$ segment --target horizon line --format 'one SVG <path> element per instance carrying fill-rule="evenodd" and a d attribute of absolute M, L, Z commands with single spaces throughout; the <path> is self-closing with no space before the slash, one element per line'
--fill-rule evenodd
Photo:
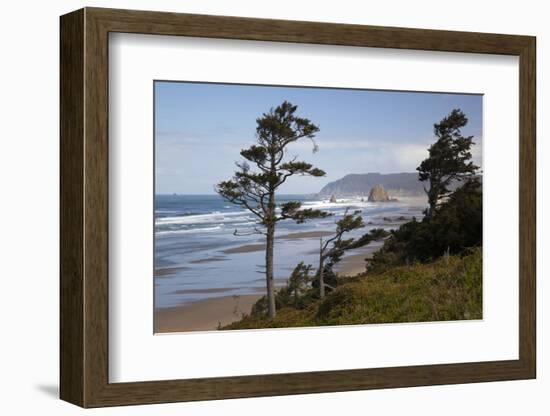
<path fill-rule="evenodd" d="M 365 175 L 374 174 L 383 175 L 406 174 L 417 174 L 417 172 L 412 172 L 402 171 L 400 172 L 383 173 L 377 172 L 355 173 L 349 173 L 345 175 L 340 178 L 330 182 L 323 186 L 324 187 L 332 183 L 351 175 Z M 167 191 L 162 193 L 154 193 L 154 195 L 160 195 L 158 196 L 167 195 L 195 195 L 199 196 L 218 195 L 216 192 L 210 193 L 189 193 L 174 191 Z M 283 193 L 280 195 L 315 195 L 320 193 L 319 191 L 317 192 L 305 192 L 299 193 L 295 192 L 291 193 Z"/>

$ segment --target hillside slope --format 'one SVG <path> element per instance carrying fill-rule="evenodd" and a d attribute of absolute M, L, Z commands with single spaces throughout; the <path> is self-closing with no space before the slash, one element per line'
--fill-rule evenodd
<path fill-rule="evenodd" d="M 347 175 L 340 179 L 330 183 L 323 187 L 319 192 L 320 195 L 335 195 L 339 196 L 352 195 L 368 195 L 371 189 L 377 185 L 382 185 L 391 196 L 409 196 L 424 195 L 423 185 L 418 179 L 418 175 L 415 171 L 414 173 L 401 173 L 383 174 L 377 173 L 351 174 Z"/>
<path fill-rule="evenodd" d="M 381 273 L 350 279 L 349 283 L 341 284 L 323 300 L 319 300 L 302 309 L 285 308 L 280 310 L 274 320 L 263 317 L 246 316 L 240 321 L 220 329 L 245 329 L 279 327 L 294 327 L 386 323 L 419 322 L 476 319 L 482 319 L 482 248 L 476 248 L 468 255 L 463 257 L 457 256 L 444 257 L 433 263 L 396 267 Z"/>

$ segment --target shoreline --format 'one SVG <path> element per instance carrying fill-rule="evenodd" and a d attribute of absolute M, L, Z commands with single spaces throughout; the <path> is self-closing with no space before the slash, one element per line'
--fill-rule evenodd
<path fill-rule="evenodd" d="M 257 294 L 223 296 L 204 299 L 177 306 L 155 309 L 154 316 L 154 333 L 169 333 L 217 330 L 219 325 L 224 326 L 240 320 L 244 314 L 249 314 L 254 303 L 265 294 L 265 290 L 259 288 Z M 355 254 L 346 255 L 334 270 L 341 276 L 352 276 L 366 272 L 365 259 L 369 257 L 382 246 L 382 241 L 358 250 Z M 216 288 L 212 289 L 184 290 L 180 292 L 221 294 L 232 289 L 228 288 Z"/>
<path fill-rule="evenodd" d="M 184 305 L 174 307 L 154 309 L 154 334 L 165 333 L 185 332 L 198 331 L 210 331 L 217 330 L 219 325 L 224 326 L 236 321 L 240 320 L 243 314 L 249 314 L 253 305 L 264 293 L 250 295 L 238 295 L 219 297 L 195 301 Z"/>
<path fill-rule="evenodd" d="M 265 285 L 258 286 L 257 291 L 243 290 L 236 290 L 235 286 L 218 281 L 216 286 L 200 287 L 205 284 L 170 291 L 171 296 L 181 296 L 182 303 L 178 302 L 154 309 L 154 333 L 168 333 L 217 330 L 220 325 L 225 326 L 241 319 L 244 314 L 249 314 L 254 303 L 265 294 Z M 372 257 L 373 253 L 382 247 L 384 241 L 374 241 L 369 245 L 347 252 L 339 263 L 334 267 L 334 271 L 344 278 L 367 273 L 365 259 Z M 242 254 L 244 260 L 249 259 L 243 253 L 251 253 L 265 250 L 265 244 L 251 242 L 210 253 L 212 255 L 192 260 L 191 264 L 218 264 L 217 269 L 221 274 L 229 265 L 223 263 L 234 255 Z M 333 235 L 334 231 L 322 230 L 312 230 L 300 232 L 284 233 L 276 237 L 279 242 L 307 240 Z M 404 217 L 389 216 L 375 219 L 384 229 L 389 226 L 396 227 L 406 221 Z M 188 270 L 188 266 L 178 267 L 172 267 L 155 269 L 155 277 L 164 279 L 173 273 Z M 277 279 L 276 290 L 286 283 L 288 276 Z M 315 259 L 310 259 L 310 263 L 316 268 Z M 187 297 L 190 301 L 182 302 Z M 244 289 L 246 285 L 239 287 Z M 245 294 L 233 294 L 241 292 Z"/>
<path fill-rule="evenodd" d="M 365 259 L 371 258 L 374 252 L 381 248 L 382 244 L 375 244 L 377 245 L 368 246 L 364 247 L 361 252 L 344 256 L 340 263 L 339 263 L 334 267 L 334 271 L 340 276 L 354 276 L 358 274 L 362 274 L 367 271 Z"/>
<path fill-rule="evenodd" d="M 265 243 L 254 243 L 244 244 L 220 250 L 209 257 L 194 260 L 189 262 L 189 264 L 205 264 L 217 262 L 223 262 L 228 260 L 227 255 L 250 253 L 264 251 L 266 247 Z M 295 241 L 305 239 L 319 238 L 334 235 L 334 231 L 322 230 L 317 231 L 311 231 L 295 232 L 281 235 L 275 237 L 275 243 L 282 240 Z M 397 228 L 402 224 L 412 219 L 412 217 L 405 217 L 382 217 L 380 222 L 375 224 L 371 222 L 367 223 L 368 226 L 377 226 L 380 228 Z M 351 266 L 354 261 L 350 260 L 356 257 L 355 253 L 343 258 L 339 271 L 345 274 L 364 272 L 363 268 L 359 270 L 358 266 Z M 166 267 L 155 269 L 154 273 L 155 277 L 168 277 L 176 272 L 188 270 L 188 266 L 180 266 L 178 267 Z M 381 246 L 376 243 L 376 242 L 366 247 L 367 254 L 370 254 Z"/>

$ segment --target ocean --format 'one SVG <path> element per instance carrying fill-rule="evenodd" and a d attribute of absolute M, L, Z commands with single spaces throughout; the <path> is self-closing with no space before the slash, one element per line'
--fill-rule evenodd
<path fill-rule="evenodd" d="M 263 247 L 265 236 L 254 233 L 256 218 L 253 214 L 224 200 L 219 195 L 155 195 L 155 308 L 173 307 L 208 298 L 237 295 L 265 293 L 265 251 Z M 281 203 L 292 200 L 301 201 L 304 208 L 322 209 L 334 215 L 300 224 L 288 220 L 277 223 L 276 233 L 274 272 L 277 286 L 283 285 L 298 262 L 302 261 L 315 267 L 318 257 L 319 240 L 321 232 L 332 232 L 335 228 L 335 222 L 342 217 L 347 209 L 351 211 L 360 210 L 367 227 L 348 234 L 347 237 L 357 237 L 373 228 L 391 229 L 397 227 L 394 220 L 400 217 L 420 217 L 425 205 L 416 198 L 402 198 L 397 201 L 378 203 L 367 202 L 366 197 L 340 198 L 335 203 L 317 196 L 298 195 L 281 195 L 276 202 Z"/>

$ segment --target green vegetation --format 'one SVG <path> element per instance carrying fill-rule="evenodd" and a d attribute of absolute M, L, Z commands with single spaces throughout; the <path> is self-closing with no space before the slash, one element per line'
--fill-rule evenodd
<path fill-rule="evenodd" d="M 447 254 L 456 254 L 461 253 L 468 249 L 482 245 L 482 191 L 480 182 L 476 179 L 471 179 L 453 193 L 444 204 L 439 205 L 431 217 L 426 216 L 422 221 L 410 221 L 391 233 L 390 237 L 385 241 L 384 246 L 373 255 L 373 259 L 369 263 L 369 271 L 382 271 L 391 267 L 405 265 L 416 262 L 428 262 Z"/>
<path fill-rule="evenodd" d="M 244 317 L 241 321 L 230 324 L 222 329 L 240 329 L 317 326 L 351 324 L 417 322 L 474 319 L 482 319 L 482 248 L 474 248 L 466 255 L 443 256 L 436 261 L 424 264 L 419 263 L 407 266 L 394 267 L 386 271 L 349 279 L 327 295 L 323 300 L 317 299 L 299 309 L 289 305 L 282 307 L 274 319 L 270 319 L 264 314 L 252 314 Z"/>
<path fill-rule="evenodd" d="M 360 210 L 349 214 L 347 209 L 342 219 L 337 221 L 334 236 L 320 242 L 318 269 L 314 272 L 312 265 L 299 263 L 290 276 L 286 286 L 278 290 L 272 298 L 264 296 L 253 307 L 250 314 L 222 329 L 238 329 L 338 325 L 478 319 L 482 318 L 482 185 L 476 174 L 478 167 L 471 162 L 472 137 L 463 137 L 460 130 L 469 121 L 461 110 L 453 110 L 450 114 L 433 127 L 438 140 L 429 148 L 429 156 L 418 167 L 420 181 L 429 183 L 426 191 L 429 206 L 420 222 L 414 218 L 389 233 L 382 229 L 373 229 L 358 238 L 342 238 L 350 231 L 365 227 Z M 384 244 L 365 265 L 365 272 L 351 277 L 339 276 L 332 267 L 341 260 L 347 250 L 362 247 L 376 240 L 384 240 Z M 276 304 L 277 316 L 273 316 L 270 302 Z M 452 192 L 449 187 L 458 183 L 462 185 Z"/>
<path fill-rule="evenodd" d="M 479 168 L 471 160 L 472 155 L 470 150 L 473 143 L 473 136 L 463 137 L 460 130 L 468 123 L 468 119 L 460 109 L 454 109 L 449 115 L 434 125 L 434 133 L 438 140 L 428 148 L 429 157 L 423 161 L 417 169 L 420 181 L 429 183 L 429 187 L 425 189 L 428 199 L 429 207 L 426 212 L 426 217 L 431 217 L 444 197 L 448 196 L 451 192 L 449 188 L 452 183 L 464 181 L 473 177 Z"/>
<path fill-rule="evenodd" d="M 460 130 L 468 121 L 462 111 L 455 110 L 433 127 L 438 140 L 429 148 L 429 156 L 418 167 L 420 181 L 430 184 L 426 191 L 429 206 L 421 220 L 412 219 L 389 233 L 383 229 L 373 229 L 358 238 L 344 238 L 345 233 L 365 227 L 360 211 L 348 212 L 336 223 L 335 235 L 320 241 L 318 269 L 314 272 L 313 267 L 302 262 L 297 265 L 285 286 L 275 292 L 273 288 L 273 233 L 276 222 L 288 218 L 300 223 L 309 218 L 329 215 L 320 211 L 302 210 L 299 201 L 281 205 L 280 216 L 275 215 L 274 195 L 277 187 L 293 174 L 321 176 L 325 173 L 304 162 L 288 162 L 280 165 L 287 144 L 301 137 L 311 137 L 319 130 L 307 120 L 294 118 L 295 107 L 286 102 L 258 121 L 258 138 L 261 147 L 255 146 L 241 152 L 246 159 L 256 163 L 262 173 L 251 173 L 245 164 L 232 180 L 218 184 L 218 192 L 232 202 L 241 204 L 259 216 L 259 223 L 266 228 L 267 245 L 266 259 L 268 291 L 253 307 L 250 314 L 222 329 L 237 329 L 431 321 L 477 319 L 482 318 L 482 185 L 476 173 L 479 168 L 471 162 L 472 137 L 463 137 Z M 376 240 L 384 240 L 384 244 L 365 265 L 365 272 L 351 277 L 339 276 L 332 267 L 341 260 L 346 251 L 364 246 Z M 458 183 L 462 185 L 452 192 L 450 188 Z M 251 201 L 258 201 L 258 207 L 251 207 Z"/>
<path fill-rule="evenodd" d="M 357 239 L 352 238 L 344 240 L 340 237 L 349 230 L 362 227 L 362 219 L 355 214 L 345 214 L 343 218 L 336 222 L 336 235 L 328 239 L 324 246 L 321 238 L 320 264 L 315 274 L 311 275 L 313 267 L 300 262 L 292 272 L 286 285 L 278 290 L 275 295 L 275 302 L 277 310 L 287 307 L 298 309 L 303 309 L 317 300 L 325 298 L 327 292 L 321 288 L 329 289 L 329 293 L 342 284 L 351 279 L 339 277 L 333 270 L 333 266 L 340 261 L 346 250 L 362 247 L 373 241 L 379 240 L 388 236 L 388 232 L 382 229 L 374 229 Z M 253 306 L 251 315 L 257 317 L 269 316 L 267 297 L 263 296 Z M 327 249 L 331 242 L 333 247 Z"/>
<path fill-rule="evenodd" d="M 319 263 L 315 277 L 312 281 L 312 288 L 320 299 L 324 298 L 327 290 L 333 290 L 339 284 L 337 276 L 333 269 L 335 265 L 341 261 L 346 251 L 359 248 L 368 245 L 373 241 L 380 240 L 388 236 L 388 232 L 381 228 L 371 230 L 358 238 L 343 238 L 344 234 L 365 227 L 363 219 L 359 210 L 349 214 L 347 208 L 342 218 L 336 222 L 336 229 L 334 235 L 325 240 L 320 238 Z"/>
<path fill-rule="evenodd" d="M 326 290 L 334 287 L 325 281 L 325 275 L 328 277 L 334 277 L 333 266 L 341 260 L 346 250 L 350 249 L 356 242 L 354 238 L 343 239 L 344 234 L 357 229 L 363 228 L 365 225 L 360 211 L 356 211 L 352 214 L 348 214 L 348 209 L 346 209 L 343 218 L 336 222 L 336 231 L 334 235 L 324 241 L 320 238 L 319 263 L 316 284 L 319 290 L 319 297 L 324 299 Z"/>
<path fill-rule="evenodd" d="M 320 296 L 319 285 L 319 272 L 312 276 L 312 266 L 301 263 L 296 266 L 286 286 L 277 291 L 275 298 L 277 309 L 281 311 L 277 319 L 271 322 L 267 318 L 267 301 L 264 296 L 255 304 L 249 316 L 244 317 L 242 321 L 229 325 L 226 329 L 371 323 L 474 319 L 481 319 L 482 283 L 482 203 L 481 184 L 475 179 L 468 181 L 437 208 L 431 217 L 426 216 L 422 221 L 411 220 L 389 234 L 382 229 L 374 229 L 360 237 L 345 244 L 346 249 L 364 246 L 372 241 L 385 238 L 384 245 L 373 255 L 364 274 L 351 277 L 340 277 L 332 271 L 332 267 L 325 267 L 325 275 L 330 283 L 331 290 L 326 297 Z M 337 230 L 342 230 L 342 225 L 353 221 L 354 215 L 342 223 L 337 222 Z M 345 252 L 338 251 L 335 255 L 338 261 Z"/>

